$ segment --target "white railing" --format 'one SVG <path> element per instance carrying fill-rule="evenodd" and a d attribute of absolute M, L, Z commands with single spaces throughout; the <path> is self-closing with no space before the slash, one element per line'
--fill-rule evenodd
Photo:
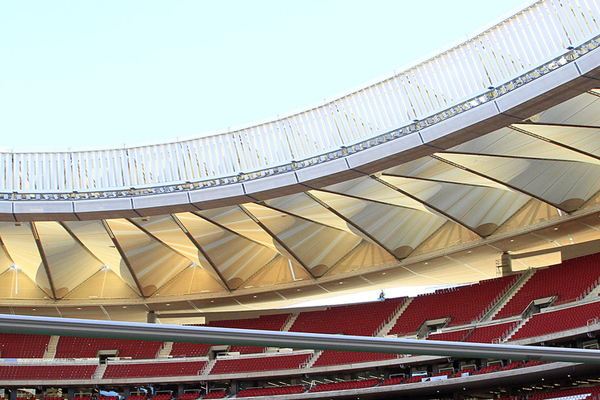
<path fill-rule="evenodd" d="M 589 40 L 599 34 L 600 10 L 596 2 L 585 0 L 542 0 L 478 35 L 426 61 L 388 77 L 376 83 L 309 109 L 264 123 L 213 136 L 153 145 L 79 151 L 51 151 L 31 152 L 8 149 L 0 153 L 0 193 L 5 200 L 73 200 L 81 198 L 104 198 L 150 194 L 196 189 L 239 182 L 299 169 L 347 156 L 410 134 L 490 101 L 530 82 L 576 59 L 599 46 L 598 40 Z"/>

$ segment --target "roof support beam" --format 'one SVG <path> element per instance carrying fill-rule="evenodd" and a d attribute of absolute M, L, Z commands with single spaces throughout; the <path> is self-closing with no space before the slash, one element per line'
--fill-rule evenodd
<path fill-rule="evenodd" d="M 374 243 L 385 251 L 395 259 L 399 261 L 400 259 L 386 246 L 380 241 L 360 226 L 349 219 L 326 203 L 322 201 L 308 191 L 304 193 L 320 205 L 336 216 L 341 219 L 346 223 L 350 225 L 366 237 L 368 238 L 368 240 Z M 369 202 L 366 199 L 362 201 Z"/>
<path fill-rule="evenodd" d="M 148 297 L 144 293 L 141 285 L 136 275 L 130 262 L 125 253 L 125 252 L 116 238 L 112 230 L 106 221 L 107 220 L 102 220 L 102 223 L 109 236 L 120 255 L 125 264 L 135 283 L 141 297 L 144 298 Z"/>
<path fill-rule="evenodd" d="M 447 159 L 443 158 L 443 152 L 441 153 L 434 154 L 430 156 L 437 160 L 468 172 L 498 184 L 506 187 L 514 191 L 528 196 L 529 197 L 534 198 L 542 202 L 558 209 L 566 213 L 570 213 L 569 211 L 536 195 L 503 181 L 477 171 L 459 164 L 457 164 Z M 469 155 L 471 154 L 465 153 L 445 152 L 451 154 L 462 154 Z M 490 157 L 494 157 L 492 154 Z"/>
<path fill-rule="evenodd" d="M 437 213 L 474 233 L 476 235 L 481 238 L 485 238 L 483 236 L 471 227 L 467 225 L 458 219 L 449 214 L 435 206 L 431 204 L 426 202 L 419 198 L 401 189 L 378 177 L 371 175 L 371 178 L 381 183 L 414 200 L 433 210 Z M 408 178 L 411 179 L 419 179 L 417 178 Z"/>
<path fill-rule="evenodd" d="M 42 262 L 45 271 L 48 278 L 49 283 L 52 294 L 52 297 L 56 300 L 57 298 L 53 280 L 46 255 L 35 224 L 34 222 L 30 222 L 32 231 Z"/>
<path fill-rule="evenodd" d="M 272 239 L 286 250 L 293 258 L 309 275 L 314 281 L 317 278 L 303 261 L 297 256 L 293 250 L 282 241 L 264 224 L 254 215 L 247 209 L 242 205 L 238 205 L 238 207 L 266 232 Z"/>
<path fill-rule="evenodd" d="M 226 290 L 231 293 L 231 289 L 227 283 L 227 281 L 210 257 L 185 226 L 177 216 L 171 213 L 171 217 L 192 243 L 207 261 L 210 266 L 220 279 L 221 283 Z"/>
<path fill-rule="evenodd" d="M 592 158 L 596 160 L 600 160 L 600 157 L 594 154 L 574 147 L 554 140 L 547 137 L 536 134 L 525 129 L 528 125 L 533 126 L 551 126 L 555 127 L 558 126 L 568 128 L 583 128 L 593 130 L 599 130 L 596 127 L 569 125 L 548 124 L 528 123 L 510 124 L 510 128 L 518 132 L 534 138 L 540 140 L 544 141 L 573 152 L 579 154 Z"/>

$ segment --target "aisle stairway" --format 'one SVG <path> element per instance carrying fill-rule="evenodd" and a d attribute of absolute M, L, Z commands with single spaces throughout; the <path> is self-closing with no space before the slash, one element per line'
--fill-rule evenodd
<path fill-rule="evenodd" d="M 292 314 L 284 326 L 283 325 L 282 331 L 287 332 L 289 331 L 298 317 L 299 315 L 299 313 L 296 313 Z"/>
<path fill-rule="evenodd" d="M 49 343 L 43 358 L 46 360 L 50 360 L 54 359 L 56 353 L 56 349 L 58 344 L 59 336 L 51 336 Z"/>
<path fill-rule="evenodd" d="M 210 374 L 211 371 L 215 365 L 217 361 L 216 357 L 215 359 L 210 360 L 206 365 L 201 373 L 201 375 L 206 375 Z"/>
<path fill-rule="evenodd" d="M 500 299 L 480 320 L 480 322 L 491 321 L 495 316 L 516 294 L 529 280 L 534 274 L 536 270 L 534 269 L 527 269 L 522 275 L 515 283 Z"/>
<path fill-rule="evenodd" d="M 306 365 L 306 368 L 311 368 L 316 362 L 323 352 L 323 350 L 315 350 L 313 357 L 311 357 L 311 358 Z"/>
<path fill-rule="evenodd" d="M 159 352 L 157 356 L 158 360 L 159 359 L 169 358 L 169 356 L 171 352 L 173 346 L 173 342 L 165 342 L 164 345 Z"/>
<path fill-rule="evenodd" d="M 523 326 L 534 316 L 532 315 L 522 320 L 518 326 L 508 335 L 506 337 L 503 341 L 502 343 L 504 343 L 508 342 Z"/>
<path fill-rule="evenodd" d="M 414 298 L 411 297 L 406 300 L 402 306 L 395 314 L 390 321 L 381 328 L 381 330 L 374 336 L 381 337 L 385 337 L 395 325 L 398 319 L 410 304 L 413 300 Z"/>
<path fill-rule="evenodd" d="M 92 379 L 101 379 L 103 376 L 107 368 L 108 364 L 106 363 L 101 363 L 98 367 L 96 371 L 92 377 Z"/>

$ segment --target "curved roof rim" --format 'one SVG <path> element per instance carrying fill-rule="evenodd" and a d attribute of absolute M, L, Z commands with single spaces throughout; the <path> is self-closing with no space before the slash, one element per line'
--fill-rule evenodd
<path fill-rule="evenodd" d="M 218 130 L 207 131 L 196 134 L 156 140 L 109 145 L 91 146 L 83 146 L 7 147 L 0 146 L 0 153 L 65 153 L 91 151 L 119 150 L 158 145 L 165 145 L 193 140 L 206 137 L 225 135 L 230 133 L 247 129 L 281 120 L 318 108 L 397 76 L 414 68 L 482 35 L 492 28 L 525 11 L 537 3 L 541 3 L 545 0 L 527 0 L 519 6 L 487 23 L 481 27 L 467 34 L 462 38 L 445 45 L 434 51 L 390 72 L 339 93 L 333 95 L 311 104 L 269 117 L 257 120 L 241 125 L 232 126 Z"/>

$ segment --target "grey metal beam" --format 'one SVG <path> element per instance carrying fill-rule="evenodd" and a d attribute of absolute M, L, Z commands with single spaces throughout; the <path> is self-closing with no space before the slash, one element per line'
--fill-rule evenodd
<path fill-rule="evenodd" d="M 549 347 L 438 341 L 322 334 L 223 328 L 200 326 L 187 326 L 165 325 L 111 321 L 102 321 L 0 314 L 0 332 L 10 333 L 37 334 L 89 337 L 98 337 L 143 340 L 236 345 L 286 347 L 312 349 L 442 356 L 447 357 L 488 358 L 574 362 L 600 364 L 600 353 L 596 350 Z"/>

